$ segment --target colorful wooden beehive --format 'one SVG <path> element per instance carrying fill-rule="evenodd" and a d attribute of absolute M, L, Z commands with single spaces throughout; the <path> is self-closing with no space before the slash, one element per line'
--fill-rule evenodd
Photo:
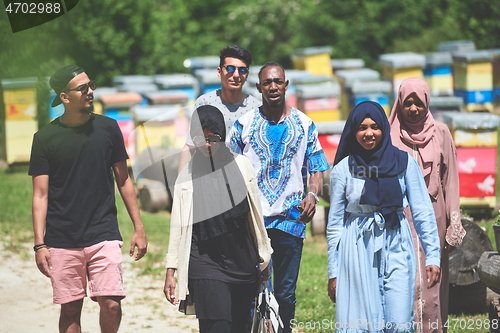
<path fill-rule="evenodd" d="M 429 110 L 432 114 L 434 119 L 441 122 L 445 122 L 444 119 L 444 114 L 448 112 L 463 112 L 463 100 L 461 97 L 453 96 L 433 96 L 430 100 Z"/>
<path fill-rule="evenodd" d="M 294 107 L 298 107 L 298 102 L 296 86 L 296 82 L 303 82 L 308 77 L 314 76 L 311 72 L 304 70 L 290 69 L 285 70 L 286 79 L 289 81 L 289 85 L 286 94 L 287 105 Z M 256 98 L 260 100 L 262 98 L 259 92 Z"/>
<path fill-rule="evenodd" d="M 4 136 L 5 146 L 1 147 L 2 153 L 1 159 L 5 159 L 8 164 L 29 162 L 30 158 L 32 140 L 34 134 L 38 129 L 37 85 L 37 78 L 26 78 L 24 79 L 1 80 L 1 84 L 3 92 L 4 110 L 5 112 L 2 118 L 5 119 L 5 123 L 1 125 L 0 130 Z"/>
<path fill-rule="evenodd" d="M 300 70 L 305 70 L 315 75 L 325 75 L 329 76 L 333 75 L 332 67 L 330 63 L 331 59 L 330 56 L 332 52 L 332 48 L 329 46 L 323 46 L 319 47 L 311 47 L 296 49 L 293 52 L 291 57 L 294 65 L 294 68 Z"/>
<path fill-rule="evenodd" d="M 164 90 L 151 92 L 143 94 L 147 101 L 149 105 L 159 105 L 180 104 L 187 104 L 189 100 L 189 95 L 183 90 L 177 90 L 171 89 L 173 90 Z"/>
<path fill-rule="evenodd" d="M 496 49 L 492 50 L 488 50 L 492 55 L 493 59 L 492 63 L 493 75 L 493 103 L 495 107 L 500 107 L 500 49 Z"/>
<path fill-rule="evenodd" d="M 150 156 L 146 149 L 161 149 L 165 150 L 174 149 L 180 149 L 184 146 L 188 132 L 189 120 L 186 116 L 185 108 L 192 108 L 192 106 L 187 106 L 180 104 L 175 105 L 137 105 L 131 108 L 131 113 L 134 120 L 134 131 L 133 142 L 135 149 L 135 155 L 138 157 L 142 155 L 146 156 Z"/>
<path fill-rule="evenodd" d="M 438 44 L 438 51 L 441 52 L 471 52 L 476 51 L 476 47 L 474 42 L 470 40 L 455 40 L 457 41 L 452 41 L 442 42 Z"/>
<path fill-rule="evenodd" d="M 183 63 L 184 67 L 191 69 L 193 71 L 197 69 L 216 69 L 220 64 L 220 57 L 218 56 L 204 56 L 200 57 L 195 57 L 186 59 Z"/>
<path fill-rule="evenodd" d="M 351 70 L 364 68 L 365 64 L 365 63 L 363 59 L 331 59 L 330 63 L 334 74 L 338 71 L 341 70 Z"/>
<path fill-rule="evenodd" d="M 491 62 L 493 58 L 492 54 L 487 51 L 476 51 L 472 52 L 453 53 L 453 69 L 455 96 L 461 96 L 464 100 L 464 106 L 465 110 L 470 112 L 475 111 L 487 111 L 491 112 L 493 109 L 493 67 Z"/>
<path fill-rule="evenodd" d="M 450 52 L 440 52 L 436 53 L 425 54 L 426 60 L 426 64 L 423 71 L 425 79 L 429 86 L 432 96 L 453 96 L 453 81 L 452 68 L 453 60 Z"/>
<path fill-rule="evenodd" d="M 130 111 L 130 108 L 135 105 L 142 103 L 144 99 L 138 92 L 118 92 L 113 94 L 103 94 L 99 96 L 99 101 L 101 102 L 103 109 L 103 114 L 116 120 L 124 137 L 125 145 L 129 157 L 128 164 L 132 163 L 135 156 L 135 151 L 133 135 L 134 125 Z"/>
<path fill-rule="evenodd" d="M 318 123 L 317 125 L 318 135 L 318 139 L 326 156 L 327 160 L 330 165 L 333 163 L 338 147 L 343 129 L 345 125 L 345 121 L 341 120 L 342 121 L 334 121 Z"/>
<path fill-rule="evenodd" d="M 396 53 L 380 55 L 379 60 L 383 67 L 384 79 L 392 84 L 392 88 L 393 92 L 390 96 L 389 104 L 393 104 L 396 98 L 399 87 L 402 81 L 407 78 L 414 77 L 419 77 L 423 78 L 423 68 L 425 65 L 425 56 L 423 55 L 411 52 L 406 52 L 402 53 Z"/>
<path fill-rule="evenodd" d="M 194 75 L 199 82 L 199 86 L 200 96 L 207 93 L 221 88 L 221 82 L 217 75 L 216 69 L 194 69 Z"/>
<path fill-rule="evenodd" d="M 392 90 L 392 87 L 390 83 L 383 81 L 379 81 L 380 76 L 378 72 L 374 70 L 366 68 L 360 68 L 362 69 L 346 70 L 340 70 L 336 72 L 336 75 L 339 79 L 342 88 L 341 103 L 342 119 L 347 119 L 347 116 L 355 105 L 363 101 L 374 101 L 382 105 L 382 106 L 388 115 L 390 111 L 389 102 L 389 94 Z"/>
<path fill-rule="evenodd" d="M 339 97 L 340 99 L 340 87 L 337 81 L 333 77 L 323 76 L 308 76 L 300 79 L 298 78 L 294 79 L 294 84 L 296 89 L 297 101 L 297 108 L 307 114 L 315 123 L 322 122 L 335 121 L 340 120 Z"/>
<path fill-rule="evenodd" d="M 326 156 L 328 162 L 330 166 L 333 164 L 336 154 L 340 140 L 343 129 L 345 125 L 345 121 L 340 121 L 322 122 L 317 124 L 318 135 L 318 139 Z M 332 168 L 324 172 L 325 183 L 324 184 L 323 189 L 320 193 L 320 195 L 326 202 L 330 202 L 330 184 L 329 179 Z M 317 221 L 313 221 L 313 228 L 315 228 L 314 225 Z"/>
<path fill-rule="evenodd" d="M 383 81 L 374 81 L 370 82 L 354 82 L 351 89 L 352 93 L 350 104 L 354 106 L 364 101 L 373 101 L 379 103 L 383 108 L 387 116 L 389 116 L 391 111 L 390 96 L 392 95 L 392 91 L 390 83 Z"/>
<path fill-rule="evenodd" d="M 197 98 L 198 96 L 220 88 L 220 80 L 217 75 L 217 69 L 220 64 L 220 58 L 217 56 L 204 56 L 202 57 L 197 57 L 189 58 L 184 61 L 184 67 L 191 69 L 191 72 L 198 82 L 198 86 L 197 91 L 198 95 L 194 97 Z"/>
<path fill-rule="evenodd" d="M 500 116 L 488 113 L 470 113 L 448 112 L 444 114 L 445 123 L 449 126 L 454 140 L 457 151 L 457 157 L 460 185 L 460 199 L 462 207 L 473 206 L 487 206 L 494 207 L 496 203 L 497 156 L 497 129 L 500 124 Z"/>
<path fill-rule="evenodd" d="M 199 95 L 199 87 L 198 82 L 194 76 L 190 74 L 168 74 L 164 75 L 153 75 L 153 82 L 162 90 L 181 90 L 185 92 L 188 96 L 189 102 L 194 102 Z"/>

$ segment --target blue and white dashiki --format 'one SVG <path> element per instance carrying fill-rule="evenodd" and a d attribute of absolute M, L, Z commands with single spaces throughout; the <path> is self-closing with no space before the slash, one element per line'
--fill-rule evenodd
<path fill-rule="evenodd" d="M 298 237 L 305 238 L 305 232 L 306 224 L 297 221 L 290 217 L 290 208 L 300 204 L 306 194 L 307 172 L 311 174 L 329 169 L 326 157 L 318 140 L 318 133 L 315 125 L 312 120 L 299 110 L 291 107 L 291 114 L 278 123 L 262 115 L 258 107 L 238 119 L 234 124 L 230 133 L 229 148 L 234 152 L 245 155 L 251 162 L 256 172 L 266 227 L 278 229 Z"/>

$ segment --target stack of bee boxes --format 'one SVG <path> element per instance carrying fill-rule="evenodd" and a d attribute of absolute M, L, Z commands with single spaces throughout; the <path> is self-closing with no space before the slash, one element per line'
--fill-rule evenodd
<path fill-rule="evenodd" d="M 393 92 L 390 97 L 390 104 L 393 104 L 396 99 L 400 84 L 405 79 L 412 77 L 418 77 L 423 78 L 423 69 L 426 60 L 424 55 L 410 52 L 401 53 L 384 54 L 379 57 L 380 63 L 382 64 L 384 72 L 384 79 L 392 84 L 392 88 Z"/>
<path fill-rule="evenodd" d="M 489 51 L 492 55 L 493 59 L 492 63 L 493 75 L 493 101 L 494 107 L 499 108 L 500 106 L 500 49 L 497 49 L 493 50 L 489 50 Z M 496 112 L 499 113 L 500 109 Z"/>
<path fill-rule="evenodd" d="M 492 61 L 493 57 L 491 53 L 487 51 L 475 51 L 471 52 L 459 52 L 453 53 L 453 69 L 455 96 L 463 97 L 465 110 L 470 112 L 475 111 L 493 111 L 493 70 Z"/>
<path fill-rule="evenodd" d="M 340 120 L 340 86 L 334 77 L 324 76 L 314 76 L 305 77 L 302 79 L 295 79 L 294 83 L 296 91 L 297 103 L 297 108 L 306 113 L 315 123 L 322 122 L 335 121 Z"/>
<path fill-rule="evenodd" d="M 373 69 L 365 68 L 360 69 L 346 70 L 340 70 L 336 72 L 338 78 L 342 88 L 341 108 L 342 112 L 342 119 L 347 119 L 348 115 L 354 106 L 363 101 L 372 101 L 380 103 L 388 115 L 390 111 L 389 96 L 392 91 L 392 87 L 391 83 L 384 81 L 379 81 L 380 74 Z"/>
<path fill-rule="evenodd" d="M 450 52 L 438 52 L 436 53 L 430 53 L 425 55 L 426 59 L 426 64 L 423 71 L 425 79 L 429 86 L 432 96 L 453 96 L 453 81 L 452 68 L 453 60 Z"/>
<path fill-rule="evenodd" d="M 294 64 L 294 68 L 300 70 L 305 70 L 315 75 L 324 75 L 329 76 L 333 75 L 332 67 L 330 62 L 331 60 L 330 56 L 332 52 L 331 46 L 323 46 L 321 47 L 312 47 L 297 49 L 294 50 L 292 54 L 292 60 Z"/>
<path fill-rule="evenodd" d="M 452 134 L 457 151 L 457 159 L 460 183 L 460 194 L 461 206 L 486 206 L 495 207 L 496 197 L 497 161 L 497 146 L 498 136 L 497 129 L 500 124 L 500 116 L 488 113 L 447 112 L 443 114 L 444 121 L 448 126 Z"/>
<path fill-rule="evenodd" d="M 31 146 L 33 135 L 38 129 L 37 87 L 37 78 L 26 78 L 24 79 L 1 80 L 1 84 L 3 91 L 4 108 L 5 112 L 2 118 L 6 121 L 0 126 L 0 133 L 4 135 L 5 146 L 1 147 L 2 153 L 2 159 L 5 159 L 8 164 L 28 162 L 30 158 Z"/>

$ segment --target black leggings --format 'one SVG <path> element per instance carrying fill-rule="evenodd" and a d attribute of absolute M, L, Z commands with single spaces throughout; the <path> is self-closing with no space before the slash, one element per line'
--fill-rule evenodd
<path fill-rule="evenodd" d="M 200 290 L 206 280 L 199 284 L 193 281 L 189 284 L 194 287 L 193 294 L 197 317 L 199 319 L 200 333 L 249 333 L 251 328 L 251 313 L 252 303 L 256 295 L 258 283 L 245 284 L 225 283 L 217 281 L 213 284 L 214 280 L 210 280 L 211 288 L 206 285 L 204 289 Z"/>

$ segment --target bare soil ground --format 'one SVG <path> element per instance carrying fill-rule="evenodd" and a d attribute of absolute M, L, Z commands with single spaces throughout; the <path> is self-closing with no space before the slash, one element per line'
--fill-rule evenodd
<path fill-rule="evenodd" d="M 22 255 L 5 250 L 0 242 L 0 252 L 2 256 L 0 263 L 0 333 L 53 333 L 58 331 L 58 322 L 60 306 L 52 303 L 52 290 L 50 280 L 40 273 L 37 269 L 29 243 L 26 247 L 26 252 Z M 127 296 L 122 302 L 123 315 L 119 333 L 191 333 L 198 332 L 198 322 L 194 316 L 186 316 L 177 311 L 177 308 L 168 303 L 163 294 L 163 281 L 139 274 L 131 265 L 132 259 L 124 255 L 124 280 Z M 100 332 L 98 321 L 99 306 L 87 297 L 84 302 L 82 317 L 82 332 L 87 333 Z"/>

